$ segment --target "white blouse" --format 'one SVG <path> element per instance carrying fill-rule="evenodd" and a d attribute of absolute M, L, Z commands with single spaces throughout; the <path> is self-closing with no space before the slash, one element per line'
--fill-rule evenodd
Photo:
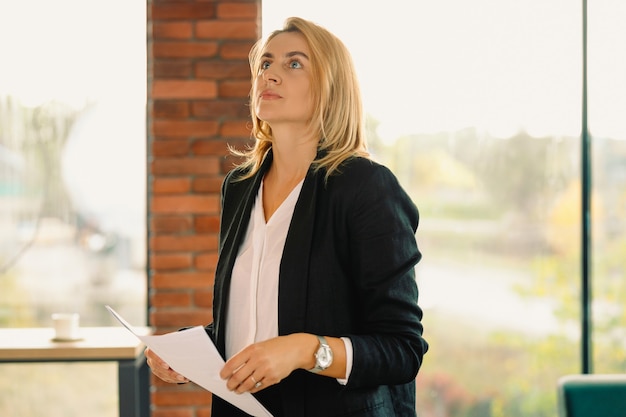
<path fill-rule="evenodd" d="M 281 204 L 266 223 L 262 202 L 263 190 L 263 183 L 261 183 L 251 214 L 250 222 L 233 268 L 229 301 L 227 309 L 226 351 L 227 359 L 231 357 L 250 344 L 278 336 L 278 287 L 280 263 L 289 227 L 303 183 L 302 180 Z M 350 373 L 352 362 L 352 347 L 349 339 L 343 338 L 347 352 L 347 374 L 345 378 L 338 381 L 345 384 Z"/>

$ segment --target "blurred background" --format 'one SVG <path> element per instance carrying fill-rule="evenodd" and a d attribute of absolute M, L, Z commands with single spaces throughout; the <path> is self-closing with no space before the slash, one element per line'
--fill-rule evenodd
<path fill-rule="evenodd" d="M 81 313 L 81 325 L 103 325 L 110 322 L 102 304 L 115 303 L 138 323 L 145 323 L 146 301 L 146 176 L 145 125 L 146 87 L 145 4 L 115 1 L 102 4 L 70 0 L 51 2 L 29 0 L 22 2 L 0 3 L 0 180 L 0 235 L 0 324 L 14 326 L 48 326 L 53 311 L 73 311 Z M 104 28 L 114 23 L 120 28 L 113 35 Z"/>
<path fill-rule="evenodd" d="M 145 2 L 115 0 L 104 2 L 68 0 L 53 1 L 27 0 L 16 2 L 0 1 L 0 327 L 50 327 L 52 312 L 79 312 L 82 326 L 116 325 L 103 306 L 110 303 L 135 325 L 145 325 L 147 312 L 146 249 L 146 6 Z M 64 416 L 117 416 L 117 367 L 115 363 L 50 364 L 0 364 L 0 415 L 15 417 Z"/>

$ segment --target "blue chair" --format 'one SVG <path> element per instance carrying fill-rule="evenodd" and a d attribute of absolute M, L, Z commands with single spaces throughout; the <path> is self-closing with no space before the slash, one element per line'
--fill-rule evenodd
<path fill-rule="evenodd" d="M 570 375 L 562 377 L 558 380 L 558 397 L 559 417 L 626 417 L 626 374 L 583 374 L 579 375 Z"/>

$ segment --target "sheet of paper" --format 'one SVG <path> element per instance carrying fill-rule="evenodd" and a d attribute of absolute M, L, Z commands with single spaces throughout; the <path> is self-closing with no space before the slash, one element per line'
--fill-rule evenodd
<path fill-rule="evenodd" d="M 226 383 L 218 374 L 224 365 L 224 361 L 212 341 L 201 326 L 194 327 L 184 330 L 161 335 L 139 335 L 130 324 L 109 306 L 105 306 L 113 316 L 125 327 L 166 362 L 177 372 L 183 375 L 193 382 L 232 404 L 254 417 L 272 417 L 271 413 L 249 393 L 237 394 L 228 390 Z"/>

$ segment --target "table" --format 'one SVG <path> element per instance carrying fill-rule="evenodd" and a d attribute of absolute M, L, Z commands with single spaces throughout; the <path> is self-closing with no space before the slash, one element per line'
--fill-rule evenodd
<path fill-rule="evenodd" d="M 149 417 L 150 412 L 149 381 L 149 373 L 144 354 L 144 344 L 124 327 L 81 327 L 80 332 L 80 340 L 59 342 L 52 340 L 54 333 L 53 328 L 0 328 L 0 363 L 57 362 L 75 362 L 114 361 L 118 363 L 119 417 Z M 151 329 L 146 327 L 132 327 L 139 334 L 151 334 Z"/>

